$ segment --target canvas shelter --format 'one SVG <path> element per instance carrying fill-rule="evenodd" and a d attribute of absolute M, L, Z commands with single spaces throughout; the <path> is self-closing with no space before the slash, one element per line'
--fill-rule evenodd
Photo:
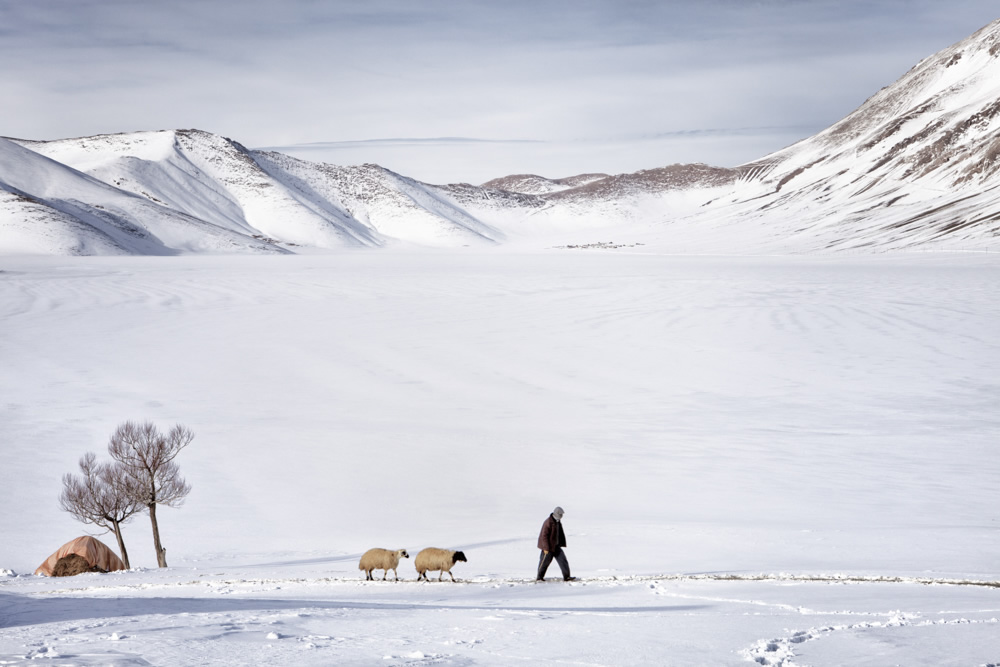
<path fill-rule="evenodd" d="M 81 536 L 66 543 L 44 561 L 35 571 L 36 575 L 52 576 L 53 568 L 60 559 L 71 554 L 75 554 L 81 556 L 92 566 L 108 572 L 125 569 L 124 563 L 107 545 L 90 536 Z"/>

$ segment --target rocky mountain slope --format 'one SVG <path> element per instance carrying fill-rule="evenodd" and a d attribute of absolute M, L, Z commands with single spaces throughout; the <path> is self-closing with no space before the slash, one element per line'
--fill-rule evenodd
<path fill-rule="evenodd" d="M 543 195 L 574 188 L 607 178 L 609 174 L 583 174 L 571 177 L 558 179 L 550 179 L 532 174 L 519 174 L 493 179 L 483 184 L 483 188 L 506 191 L 524 194 Z"/>
<path fill-rule="evenodd" d="M 534 175 L 506 176 L 481 185 L 428 185 L 374 165 L 340 166 L 307 162 L 274 152 L 253 151 L 228 138 L 196 130 L 142 132 L 50 141 L 0 140 L 0 253 L 66 254 L 283 253 L 315 248 L 381 246 L 398 243 L 445 247 L 491 244 L 563 235 L 574 241 L 613 231 L 666 251 L 743 252 L 992 248 L 1000 245 L 1000 29 L 998 20 L 965 40 L 930 57 L 829 129 L 763 159 L 735 168 L 676 165 L 621 175 L 587 174 L 556 180 Z"/>
<path fill-rule="evenodd" d="M 759 230 L 786 230 L 784 238 L 764 241 L 775 248 L 795 248 L 807 243 L 814 249 L 871 248 L 998 248 L 1000 236 L 1000 21 L 996 21 L 959 43 L 923 60 L 895 83 L 881 90 L 840 122 L 810 138 L 741 168 L 742 174 L 734 189 L 696 217 L 696 224 L 721 227 L 737 224 Z"/>

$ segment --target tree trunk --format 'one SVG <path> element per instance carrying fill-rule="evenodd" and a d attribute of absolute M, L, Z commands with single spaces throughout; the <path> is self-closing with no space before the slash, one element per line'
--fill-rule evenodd
<path fill-rule="evenodd" d="M 121 532 L 119 521 L 113 521 L 114 532 L 116 536 L 122 560 L 127 570 L 131 568 Z"/>
<path fill-rule="evenodd" d="M 154 548 L 157 557 L 158 567 L 164 568 L 168 566 L 166 560 L 166 550 L 161 545 L 158 529 L 158 525 L 156 517 L 156 503 L 148 505 L 148 510 L 151 521 L 154 543 Z"/>

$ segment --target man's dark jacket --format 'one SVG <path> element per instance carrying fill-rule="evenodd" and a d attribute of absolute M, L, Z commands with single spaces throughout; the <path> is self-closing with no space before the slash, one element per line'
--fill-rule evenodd
<path fill-rule="evenodd" d="M 540 533 L 538 541 L 538 548 L 547 552 L 552 552 L 559 548 L 567 546 L 565 535 L 560 521 L 557 521 L 551 513 L 543 524 Z"/>

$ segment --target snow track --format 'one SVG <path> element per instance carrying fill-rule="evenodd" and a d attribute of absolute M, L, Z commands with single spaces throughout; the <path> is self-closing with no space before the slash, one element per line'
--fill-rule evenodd
<path fill-rule="evenodd" d="M 917 646 L 929 660 L 902 660 L 908 664 L 986 664 L 1000 652 L 997 629 L 1000 604 L 990 582 L 954 582 L 942 579 L 929 586 L 910 578 L 884 577 L 695 574 L 691 575 L 585 577 L 575 582 L 537 585 L 528 578 L 473 576 L 457 585 L 447 582 L 366 582 L 356 577 L 234 577 L 216 567 L 211 575 L 186 568 L 82 576 L 64 581 L 35 577 L 6 577 L 0 583 L 0 664 L 16 664 L 42 658 L 59 665 L 216 664 L 298 663 L 504 665 L 528 659 L 537 664 L 758 664 L 771 666 L 885 664 L 903 644 L 911 659 Z"/>
<path fill-rule="evenodd" d="M 827 626 L 794 632 L 787 636 L 769 640 L 761 640 L 744 652 L 747 658 L 761 665 L 772 667 L 793 667 L 795 663 L 795 650 L 803 643 L 820 639 L 830 639 L 831 634 L 840 633 L 857 635 L 866 631 L 879 632 L 894 628 L 929 628 L 935 626 L 984 625 L 997 627 L 1000 623 L 996 617 L 977 620 L 961 618 L 925 620 L 900 612 L 889 613 L 886 620 L 843 625 Z"/>
<path fill-rule="evenodd" d="M 620 586 L 649 584 L 653 586 L 666 582 L 690 583 L 697 582 L 744 582 L 854 584 L 884 584 L 976 587 L 1000 589 L 1000 581 L 879 575 L 756 574 L 752 575 L 719 573 L 715 574 L 629 575 L 597 577 L 579 577 L 571 582 L 564 582 L 558 577 L 547 577 L 544 583 L 529 577 L 492 577 L 478 576 L 467 578 L 421 581 L 406 578 L 368 581 L 351 576 L 331 576 L 311 578 L 229 578 L 219 579 L 212 577 L 165 583 L 139 582 L 135 583 L 103 582 L 100 586 L 60 588 L 44 588 L 38 595 L 56 596 L 73 594 L 106 593 L 132 594 L 154 590 L 176 591 L 191 587 L 221 590 L 227 593 L 240 589 L 247 591 L 262 591 L 277 590 L 289 587 L 344 586 L 366 586 L 459 584 L 468 586 L 499 587 L 546 585 L 559 585 L 571 587 L 590 585 L 607 585 Z"/>

